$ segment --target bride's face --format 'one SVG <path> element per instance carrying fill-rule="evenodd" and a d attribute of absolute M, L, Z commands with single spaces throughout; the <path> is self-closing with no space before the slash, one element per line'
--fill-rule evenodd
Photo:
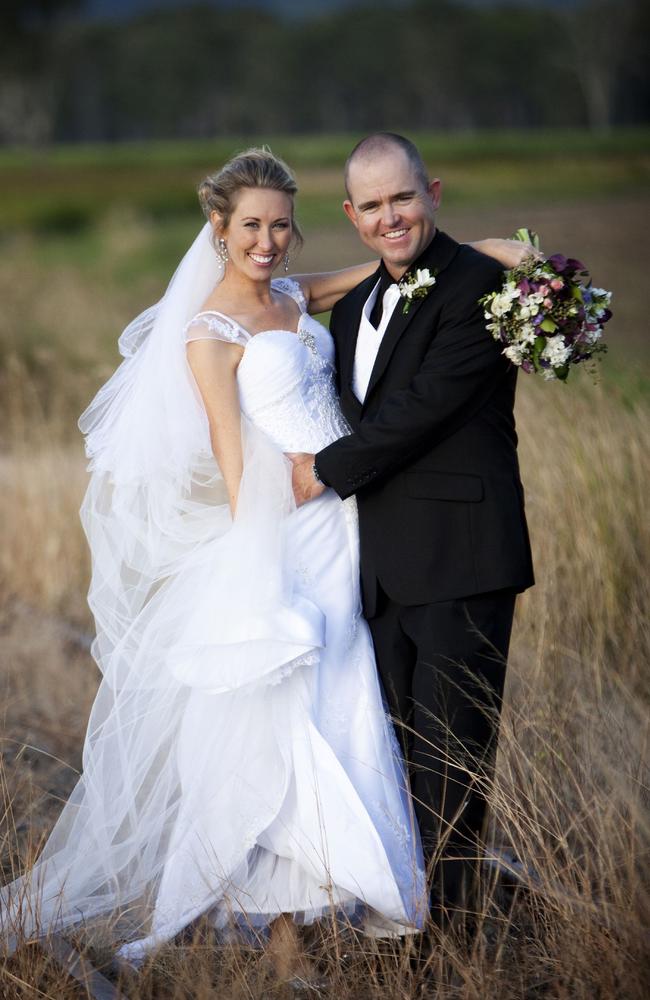
<path fill-rule="evenodd" d="M 292 198 L 284 192 L 263 188 L 241 189 L 227 229 L 223 233 L 229 253 L 229 268 L 237 269 L 253 280 L 267 280 L 274 270 L 283 260 L 292 240 Z"/>

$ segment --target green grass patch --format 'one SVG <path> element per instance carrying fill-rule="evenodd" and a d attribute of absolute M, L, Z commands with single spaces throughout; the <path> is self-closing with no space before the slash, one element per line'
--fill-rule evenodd
<path fill-rule="evenodd" d="M 43 150 L 8 148 L 0 151 L 0 168 L 30 168 L 35 165 L 55 167 L 200 167 L 218 164 L 248 146 L 266 143 L 295 167 L 336 167 L 342 164 L 353 146 L 363 135 L 353 134 L 297 135 L 245 135 L 209 140 L 191 140 L 143 143 L 125 142 L 110 144 L 66 144 Z M 427 160 L 444 162 L 491 157 L 514 159 L 571 155 L 624 156 L 650 152 L 650 127 L 616 129 L 601 133 L 578 129 L 536 130 L 487 130 L 463 132 L 418 132 L 410 134 Z"/>
<path fill-rule="evenodd" d="M 40 233 L 80 233 L 115 208 L 132 210 L 155 221 L 180 217 L 199 219 L 195 188 L 204 175 L 254 140 L 243 136 L 204 142 L 63 146 L 42 151 L 11 149 L 0 152 L 0 226 L 6 230 L 28 229 Z M 644 192 L 650 190 L 650 129 L 629 129 L 600 134 L 571 130 L 530 132 L 428 133 L 414 136 L 429 166 L 445 180 L 445 199 L 448 204 L 489 204 L 605 197 Z M 293 166 L 303 190 L 299 200 L 299 216 L 307 227 L 340 224 L 341 167 L 357 136 L 327 136 L 257 137 L 257 143 L 265 140 Z"/>

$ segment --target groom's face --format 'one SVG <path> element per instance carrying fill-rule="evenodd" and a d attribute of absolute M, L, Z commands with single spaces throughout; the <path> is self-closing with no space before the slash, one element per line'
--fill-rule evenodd
<path fill-rule="evenodd" d="M 350 164 L 348 179 L 349 199 L 344 202 L 344 210 L 357 229 L 363 242 L 383 259 L 390 274 L 399 279 L 431 241 L 435 232 L 435 213 L 440 201 L 440 181 L 436 179 L 427 186 L 419 176 L 406 155 L 400 148 L 386 150 L 381 156 L 370 158 L 361 157 Z"/>

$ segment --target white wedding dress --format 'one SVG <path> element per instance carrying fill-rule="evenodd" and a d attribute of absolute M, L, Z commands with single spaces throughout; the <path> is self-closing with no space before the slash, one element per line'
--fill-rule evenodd
<path fill-rule="evenodd" d="M 131 661 L 140 660 L 139 675 L 148 677 L 143 691 L 133 692 L 135 681 L 120 680 L 119 637 L 103 671 L 110 688 L 110 710 L 97 711 L 96 731 L 122 748 L 118 704 L 128 705 L 133 732 L 126 749 L 111 750 L 98 765 L 90 752 L 84 755 L 85 774 L 63 817 L 37 870 L 42 915 L 40 929 L 90 919 L 133 896 L 151 901 L 137 934 L 123 933 L 119 955 L 135 963 L 203 913 L 219 928 L 263 927 L 283 912 L 306 924 L 326 913 L 344 912 L 370 933 L 407 933 L 421 926 L 426 909 L 422 855 L 395 734 L 385 712 L 368 627 L 361 615 L 356 504 L 327 489 L 321 497 L 268 524 L 268 530 L 251 538 L 244 509 L 241 514 L 242 532 L 217 530 L 147 602 Z M 268 330 L 251 336 L 229 317 L 210 311 L 197 314 L 185 327 L 185 340 L 216 338 L 240 344 L 244 350 L 237 372 L 242 414 L 254 442 L 280 464 L 290 490 L 290 465 L 281 452 L 316 452 L 349 430 L 339 408 L 334 381 L 334 346 L 329 332 L 307 314 L 300 287 L 289 279 L 274 280 L 274 290 L 290 295 L 300 306 L 298 331 Z M 269 585 L 259 550 L 266 545 L 281 559 L 280 584 Z M 155 707 L 162 680 L 174 693 Z M 255 482 L 255 504 L 263 503 L 265 483 Z M 247 505 L 247 462 L 239 502 Z M 133 759 L 148 761 L 132 779 Z M 58 894 L 62 884 L 69 889 L 69 902 Z M 125 792 L 123 766 L 133 787 Z M 110 827 L 111 798 L 117 815 Z"/>

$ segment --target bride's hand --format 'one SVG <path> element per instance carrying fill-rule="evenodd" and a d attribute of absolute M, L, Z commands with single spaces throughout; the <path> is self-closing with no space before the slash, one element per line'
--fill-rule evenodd
<path fill-rule="evenodd" d="M 473 244 L 476 249 L 485 254 L 494 258 L 508 269 L 516 268 L 527 258 L 532 256 L 536 259 L 543 259 L 543 254 L 530 243 L 512 239 L 489 238 Z"/>

